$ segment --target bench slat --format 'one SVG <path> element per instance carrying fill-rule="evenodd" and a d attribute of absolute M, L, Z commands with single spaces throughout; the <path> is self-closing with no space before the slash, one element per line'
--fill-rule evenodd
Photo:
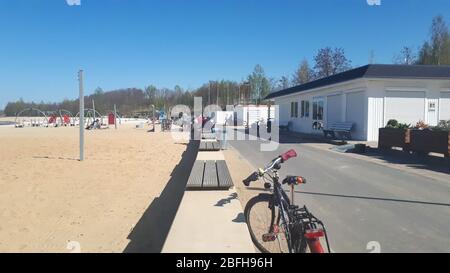
<path fill-rule="evenodd" d="M 205 164 L 204 161 L 195 161 L 188 180 L 187 187 L 188 188 L 201 188 L 202 186 L 203 177 L 204 169 Z"/>
<path fill-rule="evenodd" d="M 336 123 L 332 123 L 328 128 L 328 130 L 337 131 L 351 131 L 352 127 L 353 127 L 353 123 L 349 122 L 334 122 Z"/>
<path fill-rule="evenodd" d="M 203 188 L 216 188 L 219 186 L 218 182 L 216 165 L 215 161 L 207 161 L 206 160 L 205 165 L 203 180 Z"/>
<path fill-rule="evenodd" d="M 219 180 L 219 188 L 224 189 L 228 189 L 232 187 L 233 187 L 233 183 L 229 170 L 225 161 L 224 160 L 220 160 L 216 162 L 217 167 L 217 171 Z"/>

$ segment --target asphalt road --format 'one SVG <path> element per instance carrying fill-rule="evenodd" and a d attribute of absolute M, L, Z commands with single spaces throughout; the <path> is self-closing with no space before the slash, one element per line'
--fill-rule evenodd
<path fill-rule="evenodd" d="M 292 148 L 296 150 L 299 156 L 285 163 L 279 175 L 301 175 L 307 178 L 308 184 L 296 187 L 295 203 L 300 205 L 304 204 L 319 218 L 325 223 L 329 234 L 331 247 L 334 252 L 371 252 L 373 246 L 379 244 L 381 252 L 450 252 L 450 174 L 448 180 L 442 179 L 438 180 L 367 161 L 358 159 L 339 153 L 318 148 L 303 144 L 281 144 L 276 152 L 260 152 L 260 141 L 228 141 L 234 148 L 255 167 L 261 167 L 280 154 Z"/>

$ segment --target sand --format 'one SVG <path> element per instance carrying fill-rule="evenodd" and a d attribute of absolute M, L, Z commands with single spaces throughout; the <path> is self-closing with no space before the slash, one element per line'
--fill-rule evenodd
<path fill-rule="evenodd" d="M 186 145 L 174 142 L 168 133 L 148 133 L 147 126 L 142 129 L 136 129 L 134 123 L 120 124 L 118 131 L 112 128 L 104 130 L 86 131 L 85 162 L 79 162 L 78 134 L 80 130 L 76 127 L 48 128 L 15 128 L 11 126 L 0 126 L 0 252 L 71 252 L 70 248 L 76 246 L 71 251 L 92 252 L 122 252 L 129 242 L 127 237 L 152 201 L 159 196 L 169 179 L 172 171 L 180 160 Z"/>

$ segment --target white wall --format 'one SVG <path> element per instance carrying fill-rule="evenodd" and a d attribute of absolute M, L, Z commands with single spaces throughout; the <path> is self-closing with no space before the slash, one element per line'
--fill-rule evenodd
<path fill-rule="evenodd" d="M 262 120 L 267 121 L 269 113 L 269 107 L 265 105 L 258 105 L 260 106 L 253 105 L 249 105 L 247 106 L 237 106 L 235 109 L 236 115 L 238 120 L 238 124 L 252 124 Z M 273 118 L 275 117 L 275 110 L 273 106 L 270 109 L 270 117 Z"/>
<path fill-rule="evenodd" d="M 232 111 L 217 111 L 215 117 L 215 122 L 220 125 L 221 125 L 225 124 L 226 121 L 228 125 L 233 124 L 234 118 L 234 112 Z"/>
<path fill-rule="evenodd" d="M 440 119 L 450 119 L 450 110 L 446 110 L 450 105 L 450 99 L 447 105 L 445 97 L 446 91 L 450 92 L 450 80 L 410 79 L 412 80 L 398 79 L 372 79 L 367 80 L 368 110 L 368 141 L 378 141 L 378 129 L 385 126 L 389 119 L 396 119 L 400 122 L 415 124 L 421 119 L 430 125 L 436 125 Z M 435 110 L 430 108 L 431 103 L 435 105 Z"/>

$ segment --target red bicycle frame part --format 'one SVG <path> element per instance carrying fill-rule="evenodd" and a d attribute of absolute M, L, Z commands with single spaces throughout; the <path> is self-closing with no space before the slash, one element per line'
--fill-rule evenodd
<path fill-rule="evenodd" d="M 325 252 L 320 242 L 320 238 L 325 236 L 325 234 L 323 230 L 310 230 L 312 231 L 307 231 L 304 235 L 307 241 L 308 246 L 310 249 L 311 253 L 325 253 Z"/>

